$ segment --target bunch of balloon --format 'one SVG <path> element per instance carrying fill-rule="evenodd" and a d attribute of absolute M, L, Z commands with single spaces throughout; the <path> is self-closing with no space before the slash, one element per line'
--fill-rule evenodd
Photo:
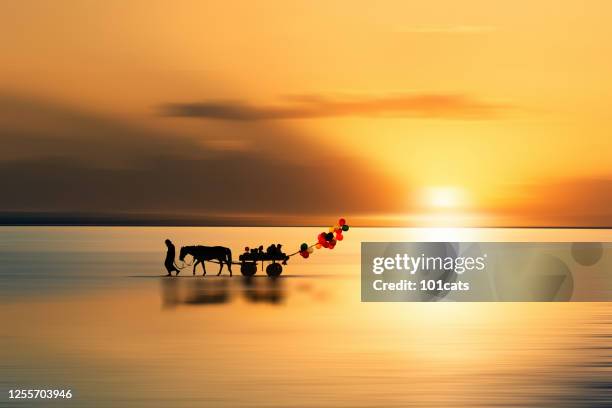
<path fill-rule="evenodd" d="M 300 247 L 300 255 L 305 258 L 308 258 L 313 251 L 313 247 L 317 249 L 324 248 L 333 249 L 336 245 L 338 241 L 342 241 L 344 239 L 343 232 L 349 231 L 349 227 L 346 223 L 345 218 L 340 218 L 335 226 L 329 228 L 328 232 L 322 232 L 318 235 L 316 244 L 310 246 L 303 242 Z"/>
<path fill-rule="evenodd" d="M 300 247 L 300 255 L 304 258 L 308 258 L 313 251 L 314 251 L 313 246 L 310 246 L 306 243 L 302 243 Z"/>

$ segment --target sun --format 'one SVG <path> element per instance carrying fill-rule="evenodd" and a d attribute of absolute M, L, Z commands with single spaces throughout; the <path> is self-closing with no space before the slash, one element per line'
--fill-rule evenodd
<path fill-rule="evenodd" d="M 422 202 L 426 208 L 440 210 L 444 210 L 457 209 L 465 206 L 467 202 L 466 192 L 462 189 L 458 187 L 444 186 L 439 186 L 435 187 L 429 187 L 423 190 Z"/>

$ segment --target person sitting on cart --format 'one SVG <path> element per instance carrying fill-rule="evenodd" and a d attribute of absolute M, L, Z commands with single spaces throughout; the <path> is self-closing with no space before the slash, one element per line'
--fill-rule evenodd
<path fill-rule="evenodd" d="M 282 260 L 283 265 L 286 265 L 288 260 L 289 260 L 289 256 L 282 252 L 282 246 L 279 242 L 279 244 L 277 244 L 278 255 Z"/>
<path fill-rule="evenodd" d="M 280 257 L 281 253 L 280 248 L 280 243 L 279 246 L 272 244 L 266 249 L 266 254 L 268 258 L 276 259 Z"/>

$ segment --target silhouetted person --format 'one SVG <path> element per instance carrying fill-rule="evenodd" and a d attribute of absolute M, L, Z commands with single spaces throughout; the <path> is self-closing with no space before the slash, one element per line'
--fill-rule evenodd
<path fill-rule="evenodd" d="M 176 267 L 175 262 L 175 247 L 172 242 L 168 239 L 167 240 L 166 238 L 165 243 L 168 249 L 164 265 L 168 271 L 168 276 L 171 276 L 172 271 L 176 271 L 176 275 L 180 274 L 180 270 Z"/>

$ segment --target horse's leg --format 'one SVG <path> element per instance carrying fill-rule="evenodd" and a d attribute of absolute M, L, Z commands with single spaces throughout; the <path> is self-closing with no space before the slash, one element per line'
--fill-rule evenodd
<path fill-rule="evenodd" d="M 206 274 L 205 261 L 203 261 L 201 262 L 203 270 L 203 275 L 201 276 L 205 276 Z"/>
<path fill-rule="evenodd" d="M 218 277 L 221 273 L 224 265 L 222 260 L 221 259 L 220 257 L 219 260 L 220 268 L 218 273 L 217 275 Z"/>
<path fill-rule="evenodd" d="M 196 271 L 196 267 L 200 262 L 200 260 L 196 260 L 193 265 L 193 275 L 195 275 Z"/>
<path fill-rule="evenodd" d="M 230 272 L 230 277 L 232 276 L 232 272 L 231 268 L 232 262 L 231 250 L 228 249 L 226 256 L 226 260 L 229 272 Z"/>

